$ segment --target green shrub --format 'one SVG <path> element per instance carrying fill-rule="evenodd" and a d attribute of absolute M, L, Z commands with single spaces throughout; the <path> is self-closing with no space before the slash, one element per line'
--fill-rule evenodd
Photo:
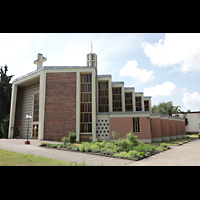
<path fill-rule="evenodd" d="M 68 136 L 69 137 L 69 141 L 72 143 L 75 143 L 76 141 L 76 133 L 72 132 L 70 132 Z"/>
<path fill-rule="evenodd" d="M 10 117 L 8 113 L 5 118 L 1 120 L 3 121 L 0 123 L 0 128 L 2 132 L 3 136 L 3 138 L 8 138 L 8 134 L 9 124 L 9 119 Z"/>
<path fill-rule="evenodd" d="M 80 145 L 71 145 L 71 149 L 74 151 L 80 151 L 79 146 Z"/>
<path fill-rule="evenodd" d="M 118 147 L 120 148 L 117 148 L 117 151 L 125 151 L 127 152 L 134 149 L 134 147 L 138 145 L 139 143 L 137 139 L 137 136 L 133 136 L 135 135 L 131 132 L 126 135 L 126 139 L 122 139 L 120 138 L 116 141 L 113 143 Z"/>
<path fill-rule="evenodd" d="M 40 142 L 40 146 L 47 146 L 47 143 L 42 142 L 41 144 Z"/>
<path fill-rule="evenodd" d="M 101 148 L 105 147 L 106 141 L 105 140 L 99 143 L 99 147 Z"/>
<path fill-rule="evenodd" d="M 93 151 L 91 152 L 95 153 L 99 153 L 100 152 L 100 148 L 95 148 L 91 150 Z"/>
<path fill-rule="evenodd" d="M 122 151 L 127 151 L 128 153 L 128 151 L 133 149 L 133 144 L 127 139 L 123 139 L 119 138 L 118 140 L 114 142 L 115 145 L 121 148 L 119 149 Z"/>
<path fill-rule="evenodd" d="M 79 151 L 83 152 L 87 152 L 92 151 L 92 147 L 90 143 L 88 142 L 82 142 L 81 146 L 80 144 L 79 147 Z"/>
<path fill-rule="evenodd" d="M 134 151 L 135 150 L 139 152 L 143 152 L 145 153 L 148 152 L 152 152 L 154 148 L 154 147 L 148 144 L 140 143 L 142 144 L 138 144 L 140 145 L 134 147 Z"/>
<path fill-rule="evenodd" d="M 106 148 L 108 149 L 106 149 L 102 152 L 106 155 L 113 155 L 113 153 L 114 153 L 112 149 Z"/>
<path fill-rule="evenodd" d="M 132 157 L 133 155 L 137 155 L 138 152 L 134 150 L 131 150 L 127 153 Z"/>
<path fill-rule="evenodd" d="M 61 143 L 62 141 L 64 145 L 65 145 L 70 142 L 70 139 L 68 137 L 64 137 L 61 139 Z"/>
<path fill-rule="evenodd" d="M 143 152 L 138 152 L 137 155 L 138 158 L 143 158 L 145 155 L 145 153 Z"/>
<path fill-rule="evenodd" d="M 159 146 L 155 145 L 153 146 L 155 150 L 153 150 L 154 152 L 155 153 L 163 151 L 163 148 Z"/>
<path fill-rule="evenodd" d="M 118 157 L 127 158 L 131 158 L 133 156 L 130 156 L 126 151 L 122 151 L 124 152 L 121 152 L 114 154 L 114 157 Z"/>
<path fill-rule="evenodd" d="M 84 150 L 86 151 L 84 152 L 91 152 L 92 150 L 91 146 L 89 145 L 87 146 L 86 146 Z"/>
<path fill-rule="evenodd" d="M 70 145 L 65 148 L 67 149 L 72 149 L 71 145 Z"/>
<path fill-rule="evenodd" d="M 160 147 L 164 149 L 162 150 L 167 150 L 168 147 L 166 143 L 162 143 L 161 142 Z"/>
<path fill-rule="evenodd" d="M 60 145 L 58 144 L 52 144 L 51 148 L 52 146 L 52 148 L 56 148 Z"/>
<path fill-rule="evenodd" d="M 133 136 L 135 135 L 131 132 L 127 134 L 126 137 L 133 145 L 133 146 L 137 146 L 139 143 L 137 139 L 139 137 L 135 136 Z"/>

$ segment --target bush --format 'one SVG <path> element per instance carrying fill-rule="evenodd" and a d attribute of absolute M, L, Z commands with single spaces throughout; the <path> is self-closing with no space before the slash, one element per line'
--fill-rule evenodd
<path fill-rule="evenodd" d="M 137 155 L 138 152 L 134 150 L 130 150 L 128 153 L 130 156 Z"/>
<path fill-rule="evenodd" d="M 167 150 L 168 147 L 166 143 L 162 143 L 161 142 L 160 147 L 164 149 L 162 150 Z"/>
<path fill-rule="evenodd" d="M 113 155 L 113 153 L 114 153 L 112 149 L 107 148 L 107 150 L 106 148 L 103 152 L 103 154 L 108 155 Z"/>
<path fill-rule="evenodd" d="M 65 145 L 70 142 L 70 139 L 68 137 L 64 137 L 61 139 L 61 143 L 62 141 L 64 145 Z"/>
<path fill-rule="evenodd" d="M 119 138 L 116 142 L 115 140 L 115 145 L 119 147 L 121 147 L 116 151 L 124 151 L 128 152 L 128 151 L 133 149 L 133 146 L 131 142 L 127 139 L 123 139 Z"/>
<path fill-rule="evenodd" d="M 76 141 L 76 133 L 72 132 L 70 132 L 68 136 L 69 138 L 70 143 L 75 143 Z"/>
<path fill-rule="evenodd" d="M 100 152 L 100 148 L 95 148 L 91 150 L 93 151 L 91 152 L 95 153 L 99 153 Z"/>
<path fill-rule="evenodd" d="M 75 143 L 71 145 L 71 150 L 76 151 L 80 151 L 79 147 L 80 146 Z M 69 147 L 68 149 L 70 149 Z"/>
<path fill-rule="evenodd" d="M 138 152 L 137 155 L 138 158 L 143 158 L 145 155 L 145 153 L 143 152 Z"/>
<path fill-rule="evenodd" d="M 47 146 L 47 143 L 42 142 L 41 144 L 40 142 L 40 146 Z"/>
<path fill-rule="evenodd" d="M 92 150 L 91 146 L 89 145 L 87 146 L 86 146 L 84 150 L 86 151 L 84 152 L 91 152 Z"/>
<path fill-rule="evenodd" d="M 133 145 L 133 146 L 137 146 L 139 143 L 137 139 L 139 137 L 135 136 L 133 136 L 135 135 L 131 132 L 127 134 L 126 137 Z"/>
<path fill-rule="evenodd" d="M 134 147 L 134 151 L 135 150 L 139 152 L 143 152 L 145 153 L 148 152 L 152 152 L 154 148 L 154 147 L 148 144 L 140 143 L 142 144 L 138 144 L 140 145 Z"/>
<path fill-rule="evenodd" d="M 127 152 L 134 149 L 134 147 L 138 145 L 139 143 L 137 139 L 137 136 L 133 136 L 135 135 L 131 132 L 126 135 L 126 139 L 122 139 L 120 138 L 116 141 L 113 143 L 118 147 L 120 147 L 116 150 L 119 151 L 125 151 Z"/>
<path fill-rule="evenodd" d="M 8 138 L 8 134 L 9 124 L 9 119 L 10 117 L 8 113 L 5 118 L 4 118 L 0 124 L 0 128 L 2 132 L 3 136 L 3 138 Z"/>
<path fill-rule="evenodd" d="M 133 156 L 131 156 L 125 151 L 122 152 L 114 154 L 114 157 L 118 157 L 127 158 L 131 158 Z"/>

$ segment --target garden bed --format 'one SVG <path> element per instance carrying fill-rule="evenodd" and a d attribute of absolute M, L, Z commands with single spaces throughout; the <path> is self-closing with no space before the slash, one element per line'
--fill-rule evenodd
<path fill-rule="evenodd" d="M 40 145 L 41 147 L 52 148 L 60 150 L 73 151 L 78 152 L 87 153 L 95 155 L 111 157 L 116 158 L 120 158 L 138 161 L 142 159 L 156 154 L 166 150 L 170 148 L 164 143 L 161 143 L 159 146 L 155 145 L 153 146 L 149 144 L 146 144 L 138 142 L 137 138 L 138 137 L 133 135 L 135 134 L 129 133 L 126 137 L 126 138 L 121 139 L 120 137 L 117 141 L 111 142 L 101 141 L 103 142 L 97 142 L 97 140 L 90 142 L 83 142 L 80 144 L 75 143 L 71 143 L 67 140 L 62 140 L 64 144 L 41 143 Z"/>

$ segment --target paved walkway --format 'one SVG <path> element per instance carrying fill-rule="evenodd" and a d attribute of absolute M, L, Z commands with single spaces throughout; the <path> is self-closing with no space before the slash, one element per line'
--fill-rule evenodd
<path fill-rule="evenodd" d="M 83 163 L 87 166 L 123 166 L 134 162 L 134 161 L 122 159 L 111 158 L 102 156 L 92 155 L 84 153 L 67 151 L 58 150 L 54 149 L 50 149 L 39 147 L 38 148 L 39 144 L 43 141 L 33 140 L 35 139 L 30 139 L 31 143 L 30 145 L 25 145 L 24 142 L 27 139 L 0 139 L 0 149 L 17 152 L 21 153 L 34 155 L 52 159 L 65 161 L 68 162 L 72 162 Z"/>
<path fill-rule="evenodd" d="M 197 139 L 179 146 L 174 146 L 169 150 L 160 153 L 132 164 L 129 165 L 132 166 L 200 166 L 200 139 Z"/>
<path fill-rule="evenodd" d="M 200 140 L 198 139 L 182 145 L 180 146 L 176 146 L 171 149 L 142 160 L 140 161 L 134 161 L 123 159 L 112 158 L 101 156 L 93 155 L 77 152 L 64 151 L 60 150 L 42 148 L 37 146 L 43 141 L 41 141 L 30 139 L 31 143 L 29 146 L 24 144 L 25 139 L 0 139 L 0 149 L 2 149 L 21 153 L 34 155 L 37 156 L 70 162 L 84 163 L 85 165 L 94 166 L 153 166 L 200 166 Z"/>

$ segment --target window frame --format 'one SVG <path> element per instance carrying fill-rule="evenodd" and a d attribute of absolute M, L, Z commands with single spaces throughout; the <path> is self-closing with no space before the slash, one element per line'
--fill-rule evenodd
<path fill-rule="evenodd" d="M 109 112 L 109 82 L 107 81 L 98 81 L 98 112 Z M 101 83 L 107 83 L 105 84 L 105 88 L 103 87 L 104 88 L 99 87 L 101 86 Z"/>
<path fill-rule="evenodd" d="M 80 133 L 92 133 L 92 73 L 80 73 Z"/>
<path fill-rule="evenodd" d="M 112 87 L 112 100 L 113 108 L 113 112 L 121 112 L 122 110 L 122 87 Z M 117 91 L 117 89 L 120 89 L 120 95 Z"/>
<path fill-rule="evenodd" d="M 141 126 L 140 117 L 133 117 L 132 120 L 133 126 L 133 133 L 141 133 Z M 137 124 L 137 128 L 134 128 L 135 127 L 135 123 L 134 120 L 137 119 L 138 119 L 138 122 L 136 122 Z M 137 129 L 137 131 L 134 130 L 135 129 Z M 138 129 L 139 127 L 139 131 Z"/>

